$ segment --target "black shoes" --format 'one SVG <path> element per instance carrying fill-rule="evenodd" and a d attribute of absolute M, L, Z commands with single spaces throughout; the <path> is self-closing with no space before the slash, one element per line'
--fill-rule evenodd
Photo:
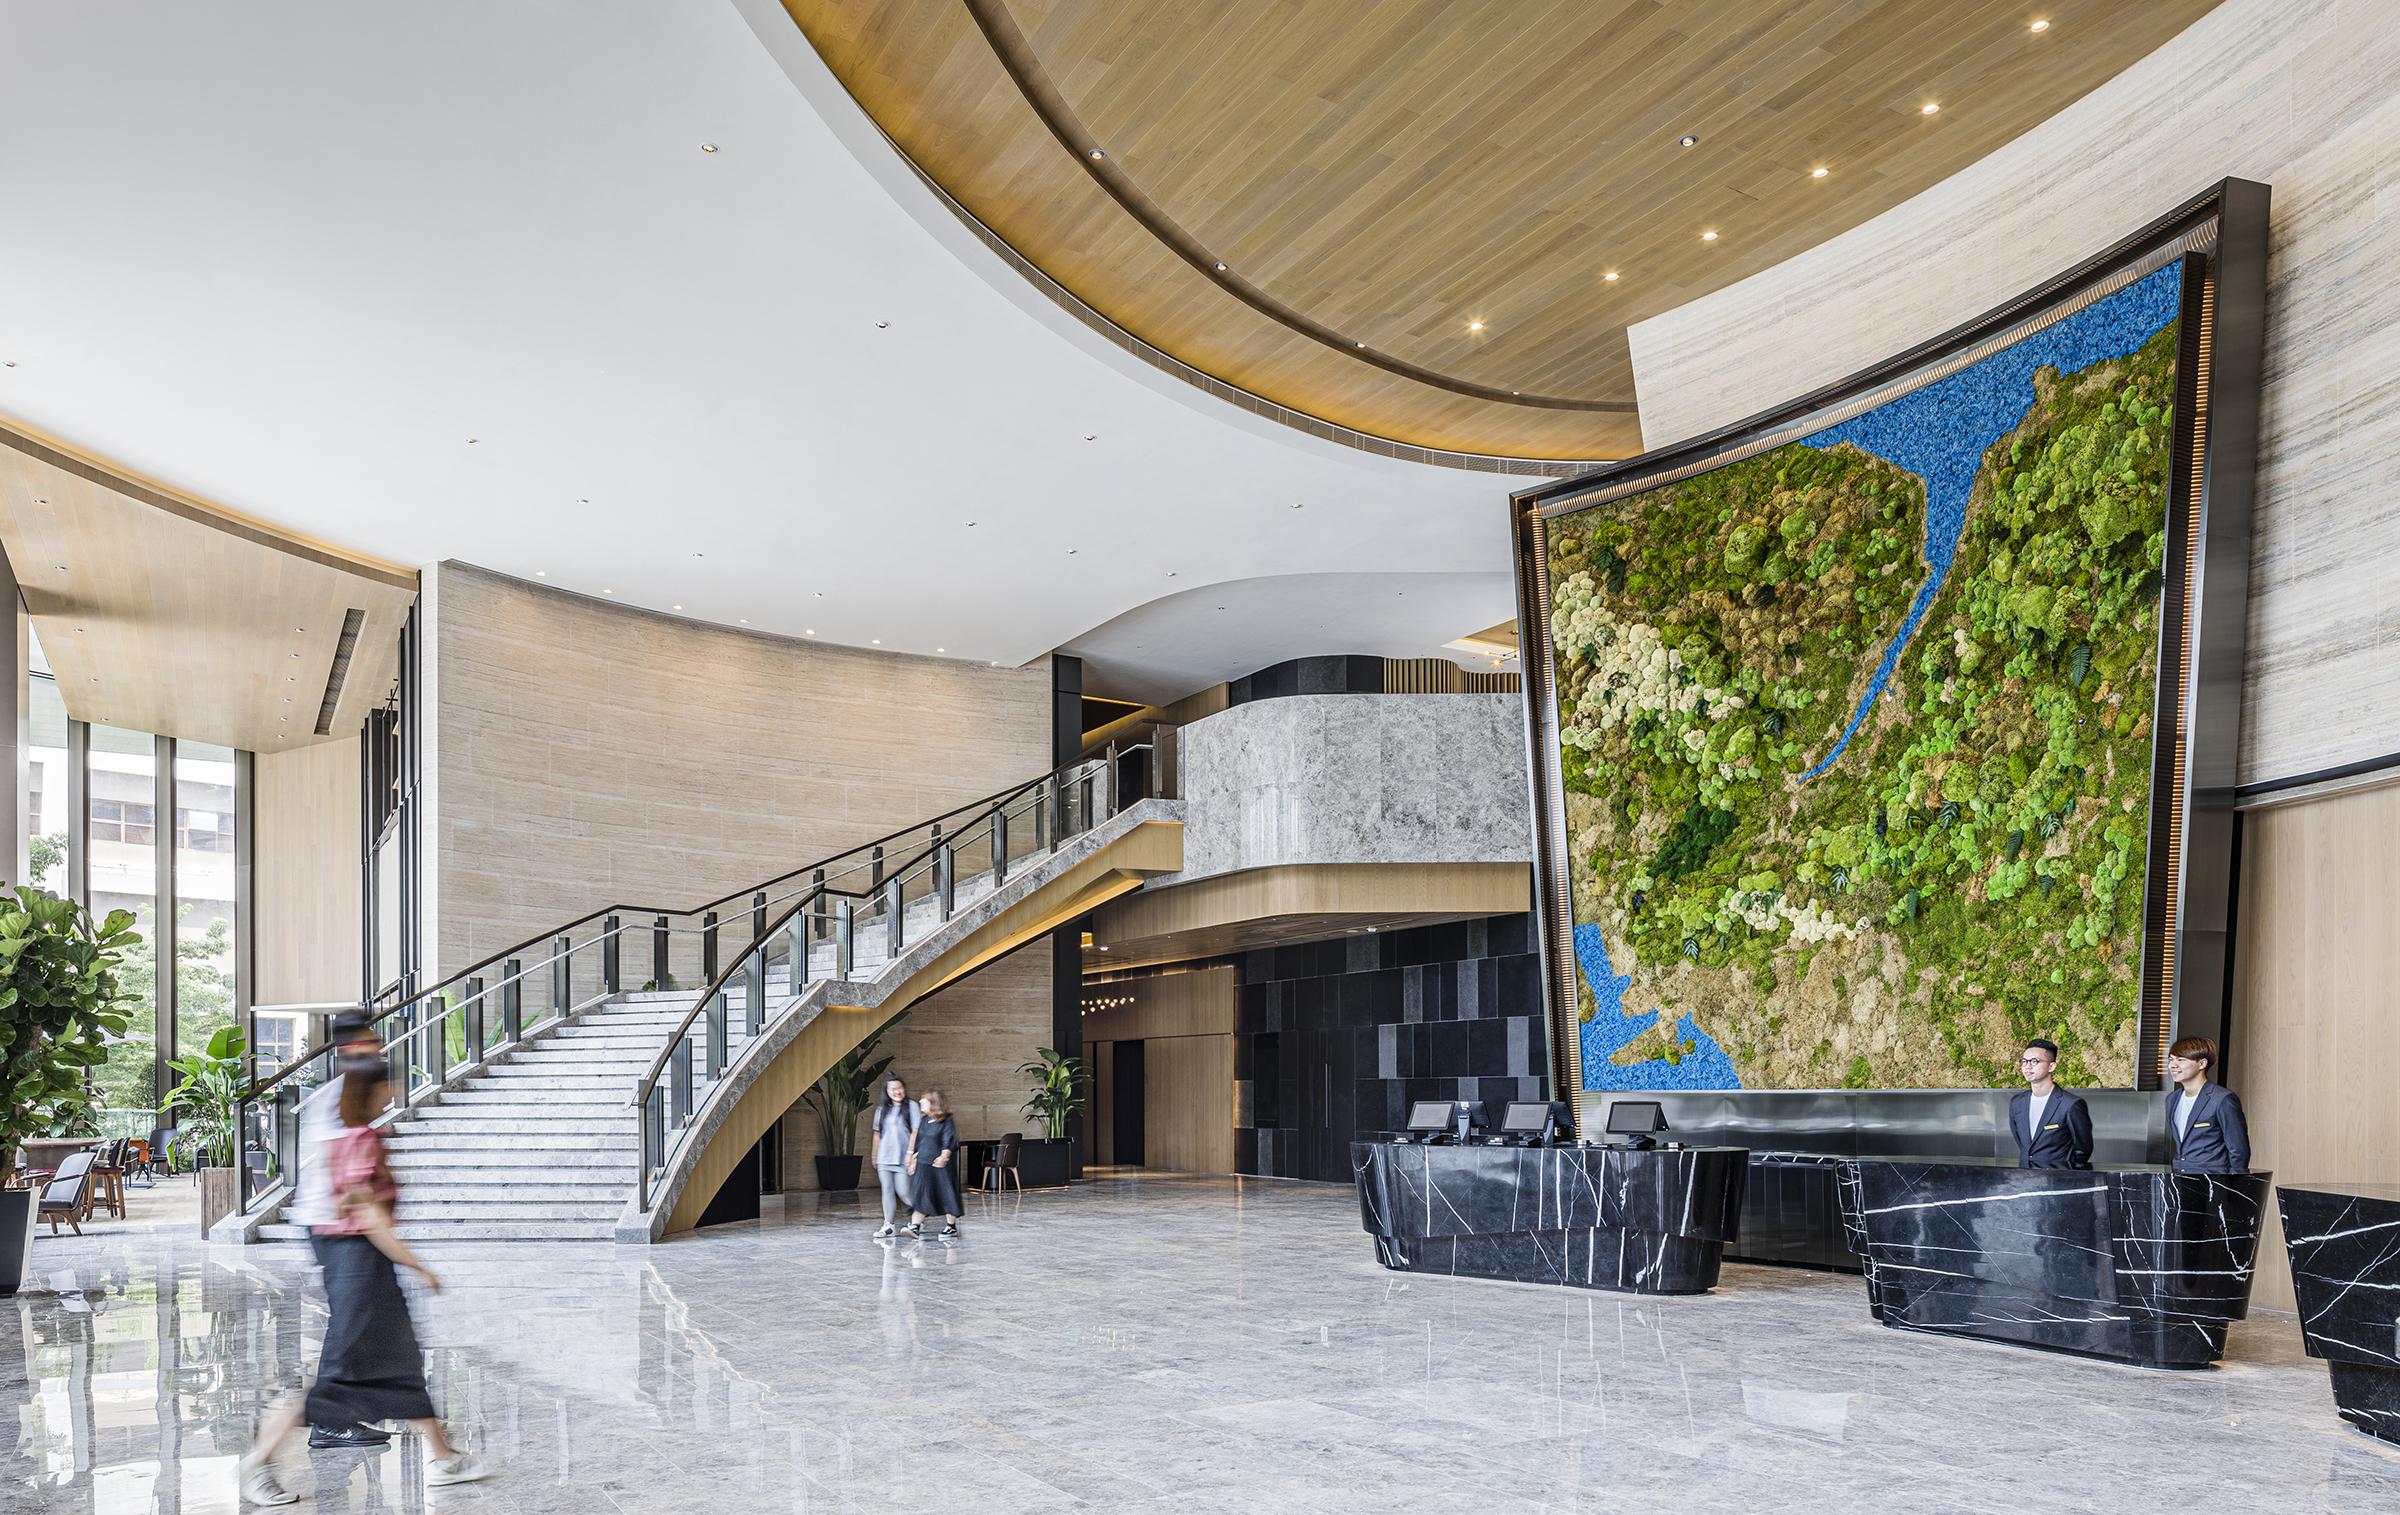
<path fill-rule="evenodd" d="M 389 1443 L 392 1434 L 364 1424 L 341 1427 L 311 1427 L 309 1445 L 313 1449 L 362 1448 L 381 1446 Z"/>
<path fill-rule="evenodd" d="M 959 1227 L 953 1223 L 944 1227 L 939 1234 L 939 1239 L 947 1241 L 958 1239 L 961 1233 Z"/>

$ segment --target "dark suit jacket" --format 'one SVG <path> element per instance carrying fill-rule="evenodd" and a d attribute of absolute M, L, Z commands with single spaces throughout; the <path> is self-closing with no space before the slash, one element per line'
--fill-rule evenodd
<path fill-rule="evenodd" d="M 2185 1096 L 2180 1086 L 2170 1087 L 2166 1100 L 2167 1132 L 2172 1149 L 2172 1167 L 2177 1171 L 2219 1173 L 2247 1173 L 2251 1159 L 2244 1112 L 2237 1094 L 2212 1081 L 2203 1085 L 2186 1132 L 2180 1139 L 2176 1135 L 2180 1105 Z"/>
<path fill-rule="evenodd" d="M 2020 1168 L 2089 1170 L 2094 1139 L 2087 1105 L 2080 1095 L 2062 1087 L 2055 1086 L 2043 1110 L 2042 1130 L 2028 1131 L 2031 1090 L 2018 1090 L 2010 1102 L 2010 1124 L 2021 1153 Z"/>

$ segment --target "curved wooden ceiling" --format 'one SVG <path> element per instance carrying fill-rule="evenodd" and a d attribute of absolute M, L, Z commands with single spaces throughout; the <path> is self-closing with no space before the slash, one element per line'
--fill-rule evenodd
<path fill-rule="evenodd" d="M 784 0 L 785 7 L 852 96 L 925 173 L 1029 261 L 1118 325 L 1185 363 L 1289 407 L 1390 439 L 1462 451 L 1581 460 L 1640 451 L 1626 326 L 1765 268 L 1864 221 L 2001 146 L 2177 34 L 2216 0 L 1515 0 Z"/>

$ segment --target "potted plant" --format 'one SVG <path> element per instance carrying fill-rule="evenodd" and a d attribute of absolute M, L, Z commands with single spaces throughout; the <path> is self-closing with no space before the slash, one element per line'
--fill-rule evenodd
<path fill-rule="evenodd" d="M 160 1110 L 177 1114 L 178 1143 L 200 1170 L 202 1234 L 238 1203 L 238 1176 L 235 1172 L 239 1100 L 245 1085 L 244 1060 L 245 1038 L 239 1029 L 226 1025 L 215 1030 L 202 1052 L 171 1060 L 168 1065 L 184 1077 L 163 1099 Z"/>
<path fill-rule="evenodd" d="M 1031 1096 L 1020 1112 L 1043 1123 L 1047 1127 L 1050 1140 L 1065 1140 L 1070 1134 L 1073 1118 L 1085 1105 L 1086 1070 L 1080 1059 L 1064 1056 L 1053 1049 L 1039 1049 L 1038 1060 L 1022 1065 L 1018 1071 L 1034 1080 Z"/>
<path fill-rule="evenodd" d="M 859 1185 L 863 1162 L 855 1147 L 859 1123 L 892 1060 L 889 1055 L 869 1063 L 867 1059 L 882 1035 L 907 1017 L 905 1011 L 863 1039 L 859 1046 L 841 1058 L 802 1098 L 820 1117 L 822 1151 L 814 1158 L 820 1190 L 855 1190 Z"/>
<path fill-rule="evenodd" d="M 106 1059 L 106 1040 L 127 1030 L 129 1018 L 117 1010 L 117 973 L 127 947 L 137 940 L 131 913 L 117 909 L 97 924 L 82 905 L 34 888 L 0 889 L 0 1174 L 13 1174 L 18 1143 L 74 1118 L 94 1099 L 88 1072 Z M 38 1191 L 27 1188 L 0 1191 L 0 1294 L 14 1294 L 28 1266 Z"/>

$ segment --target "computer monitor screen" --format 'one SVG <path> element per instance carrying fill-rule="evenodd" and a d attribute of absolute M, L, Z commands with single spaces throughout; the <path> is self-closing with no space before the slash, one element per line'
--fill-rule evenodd
<path fill-rule="evenodd" d="M 1654 1101 L 1616 1100 L 1608 1108 L 1605 1125 L 1606 1133 L 1614 1135 L 1647 1135 L 1666 1129 L 1662 1105 Z"/>
<path fill-rule="evenodd" d="M 1508 1133 L 1539 1133 L 1543 1131 L 1552 1107 L 1548 1102 L 1512 1102 L 1506 1106 L 1501 1129 Z"/>
<path fill-rule="evenodd" d="M 1412 1132 L 1435 1132 L 1448 1130 L 1452 1123 L 1454 1104 L 1448 1101 L 1419 1101 L 1413 1103 L 1410 1110 L 1407 1129 Z"/>

